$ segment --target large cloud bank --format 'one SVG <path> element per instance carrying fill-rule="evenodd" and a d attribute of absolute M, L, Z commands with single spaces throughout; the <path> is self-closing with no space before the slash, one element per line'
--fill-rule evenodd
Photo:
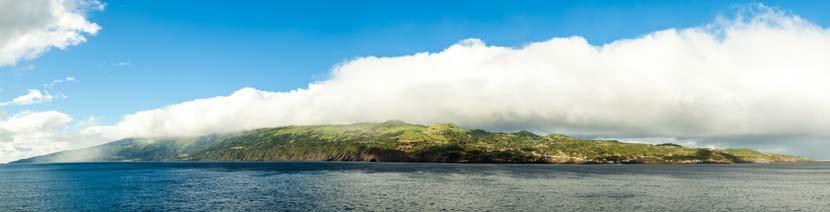
<path fill-rule="evenodd" d="M 52 47 L 63 49 L 86 41 L 85 34 L 95 34 L 100 29 L 98 25 L 87 20 L 85 13 L 90 10 L 98 10 L 103 8 L 103 4 L 94 0 L 0 0 L 0 67 L 13 65 L 22 60 L 36 58 Z"/>
<path fill-rule="evenodd" d="M 186 136 L 298 124 L 330 124 L 397 119 L 417 123 L 454 122 L 466 127 L 502 130 L 525 129 L 547 132 L 556 131 L 585 136 L 606 137 L 659 137 L 709 140 L 713 142 L 743 142 L 750 139 L 769 141 L 774 138 L 794 140 L 830 138 L 830 55 L 830 31 L 798 17 L 758 5 L 749 12 L 699 27 L 661 30 L 636 38 L 620 40 L 597 46 L 578 36 L 554 38 L 518 48 L 490 46 L 477 39 L 467 39 L 440 52 L 391 57 L 362 57 L 338 65 L 332 71 L 330 79 L 313 83 L 306 88 L 285 92 L 273 92 L 244 88 L 228 96 L 200 99 L 128 115 L 115 125 L 88 128 L 83 132 L 112 138 L 131 137 Z M 802 142 L 799 149 L 816 149 Z"/>

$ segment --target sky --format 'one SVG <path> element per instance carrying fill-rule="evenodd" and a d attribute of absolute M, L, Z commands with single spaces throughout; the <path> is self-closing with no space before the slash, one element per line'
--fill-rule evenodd
<path fill-rule="evenodd" d="M 454 122 L 464 127 L 503 131 L 528 130 L 539 133 L 561 132 L 588 138 L 612 138 L 631 142 L 660 143 L 671 142 L 700 147 L 748 147 L 767 151 L 802 155 L 830 160 L 830 101 L 824 81 L 830 80 L 830 13 L 830 5 L 823 1 L 420 1 L 411 4 L 391 1 L 186 1 L 0 0 L 0 162 L 97 144 L 126 137 L 190 136 L 296 124 L 336 124 L 397 119 L 415 123 Z"/>

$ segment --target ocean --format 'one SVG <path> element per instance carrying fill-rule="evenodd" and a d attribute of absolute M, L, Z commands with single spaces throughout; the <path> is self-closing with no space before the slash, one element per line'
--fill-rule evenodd
<path fill-rule="evenodd" d="M 0 211 L 351 211 L 653 211 L 830 211 L 830 163 L 697 165 L 584 165 L 396 163 L 321 162 L 129 162 L 125 163 L 15 164 L 0 164 Z"/>

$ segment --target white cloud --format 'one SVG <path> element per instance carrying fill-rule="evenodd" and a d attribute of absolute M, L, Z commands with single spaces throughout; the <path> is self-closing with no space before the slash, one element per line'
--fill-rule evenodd
<path fill-rule="evenodd" d="M 15 98 L 13 100 L 5 102 L 0 102 L 0 106 L 11 105 L 29 105 L 50 102 L 55 99 L 55 96 L 51 95 L 47 89 L 51 89 L 57 85 L 68 82 L 73 82 L 78 80 L 74 77 L 70 76 L 63 79 L 54 80 L 48 83 L 43 84 L 44 89 L 42 91 L 38 89 L 29 89 L 26 94 Z M 68 97 L 62 93 L 58 93 L 57 97 L 62 99 L 66 99 Z"/>
<path fill-rule="evenodd" d="M 707 138 L 717 139 L 718 146 L 741 146 L 719 138 L 743 138 L 747 136 L 780 136 L 785 135 L 830 138 L 830 83 L 830 31 L 797 17 L 758 5 L 756 13 L 693 28 L 661 30 L 636 38 L 620 40 L 599 46 L 592 45 L 580 36 L 557 38 L 517 48 L 489 46 L 476 39 L 465 40 L 440 52 L 393 57 L 363 57 L 335 66 L 330 79 L 310 84 L 308 88 L 284 92 L 273 92 L 244 88 L 228 96 L 200 99 L 128 115 L 115 125 L 87 128 L 84 133 L 112 138 L 198 135 L 297 124 L 347 123 L 396 119 L 420 123 L 452 121 L 466 127 L 503 130 L 523 129 L 549 132 L 554 131 L 593 137 L 668 137 L 700 142 L 702 146 L 711 145 Z M 745 139 L 733 139 L 737 142 L 752 142 Z"/>
<path fill-rule="evenodd" d="M 112 65 L 116 67 L 130 66 L 133 64 L 128 60 L 126 61 L 124 61 L 118 62 L 114 64 Z"/>
<path fill-rule="evenodd" d="M 72 117 L 64 113 L 56 111 L 47 111 L 41 112 L 27 111 L 23 111 L 7 117 L 0 111 L 0 163 L 4 163 L 16 160 L 70 149 L 81 148 L 99 144 L 108 141 L 103 138 L 97 136 L 83 135 L 77 134 L 78 130 L 90 126 L 95 125 L 95 119 L 91 117 L 71 124 L 74 121 Z"/>
<path fill-rule="evenodd" d="M 43 87 L 47 88 L 51 88 L 55 86 L 56 85 L 68 82 L 73 82 L 77 80 L 75 77 L 70 76 L 63 79 L 57 79 L 43 85 Z"/>
<path fill-rule="evenodd" d="M 72 119 L 69 115 L 55 111 L 39 112 L 24 111 L 6 118 L 0 114 L 0 163 L 8 162 L 17 159 L 58 151 L 65 150 L 71 146 L 69 142 L 65 139 L 65 134 L 64 130 Z"/>
<path fill-rule="evenodd" d="M 0 0 L 0 67 L 13 65 L 22 60 L 32 59 L 37 57 L 52 47 L 63 49 L 86 41 L 85 35 L 95 34 L 100 28 L 97 24 L 90 22 L 85 15 L 89 10 L 103 10 L 103 4 L 95 0 Z"/>
<path fill-rule="evenodd" d="M 13 100 L 6 102 L 0 102 L 0 106 L 9 105 L 27 105 L 43 103 L 50 102 L 55 98 L 47 92 L 42 92 L 37 89 L 28 89 L 27 94 L 14 98 Z"/>

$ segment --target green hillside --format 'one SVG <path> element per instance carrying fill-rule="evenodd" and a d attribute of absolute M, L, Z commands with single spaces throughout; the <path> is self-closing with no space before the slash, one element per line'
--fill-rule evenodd
<path fill-rule="evenodd" d="M 480 130 L 466 130 L 451 124 L 436 124 L 429 126 L 410 124 L 398 121 L 391 121 L 383 123 L 362 123 L 347 125 L 294 126 L 253 130 L 234 134 L 183 138 L 125 139 L 89 148 L 62 152 L 16 161 L 22 163 L 80 162 L 103 161 L 240 161 L 322 160 L 328 161 L 429 162 L 514 163 L 738 163 L 761 162 L 797 162 L 807 160 L 802 157 L 763 153 L 746 149 L 709 149 L 684 147 L 672 144 L 656 145 L 625 143 L 607 140 L 584 140 L 558 134 L 542 136 L 527 132 L 499 133 Z"/>

